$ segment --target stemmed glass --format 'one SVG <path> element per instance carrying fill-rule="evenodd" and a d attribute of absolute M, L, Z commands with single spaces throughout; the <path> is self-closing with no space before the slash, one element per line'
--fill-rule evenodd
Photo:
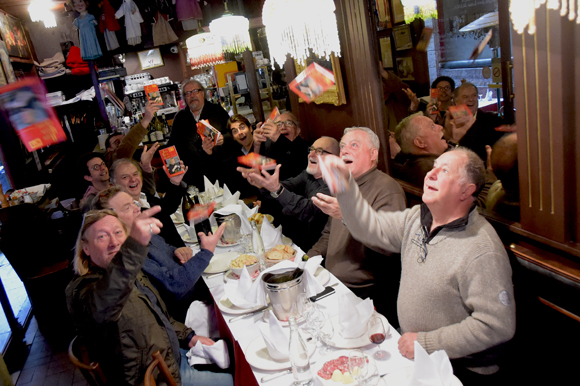
<path fill-rule="evenodd" d="M 366 377 L 363 382 L 359 382 L 359 384 L 366 386 L 373 386 L 377 384 L 380 378 L 379 375 L 378 370 L 375 364 L 371 363 L 367 363 L 367 373 Z"/>
<path fill-rule="evenodd" d="M 355 380 L 359 383 L 366 377 L 367 371 L 367 358 L 361 350 L 357 349 L 349 351 L 349 363 L 348 361 L 350 373 Z"/>
<path fill-rule="evenodd" d="M 387 334 L 390 330 L 386 330 L 384 324 L 379 316 L 374 316 L 369 319 L 367 330 L 368 336 L 371 343 L 376 344 L 379 350 L 375 352 L 374 357 L 378 360 L 382 360 L 386 359 L 387 353 L 386 351 L 380 349 L 380 344 L 387 338 Z"/>
<path fill-rule="evenodd" d="M 324 356 L 328 354 L 334 350 L 329 344 L 329 343 L 334 335 L 334 330 L 332 322 L 330 317 L 328 314 L 321 311 L 322 316 L 324 320 L 323 321 L 322 326 L 319 333 L 319 337 L 321 342 L 320 354 Z"/>

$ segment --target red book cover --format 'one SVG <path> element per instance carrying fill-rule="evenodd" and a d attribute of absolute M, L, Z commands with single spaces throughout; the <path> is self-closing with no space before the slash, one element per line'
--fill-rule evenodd
<path fill-rule="evenodd" d="M 27 149 L 30 152 L 58 143 L 66 141 L 67 137 L 53 109 L 48 103 L 46 99 L 46 89 L 39 79 L 30 77 L 0 88 L 0 108 L 10 121 L 16 132 Z"/>
<path fill-rule="evenodd" d="M 276 118 L 280 115 L 280 113 L 277 107 L 273 107 L 275 108 L 271 111 L 271 113 L 268 117 L 266 121 L 267 122 L 274 122 Z"/>
<path fill-rule="evenodd" d="M 289 88 L 295 93 L 308 103 L 309 103 L 335 84 L 335 81 L 333 73 L 316 63 L 312 63 L 290 83 Z"/>
<path fill-rule="evenodd" d="M 210 217 L 217 202 L 213 201 L 213 202 L 206 204 L 197 204 L 186 214 L 188 222 L 191 224 L 197 224 L 202 221 Z"/>
<path fill-rule="evenodd" d="M 175 146 L 170 146 L 170 147 L 160 150 L 159 149 L 159 153 L 162 159 L 163 163 L 163 168 L 167 174 L 170 178 L 184 173 L 184 172 L 180 165 L 180 159 L 177 153 Z"/>
<path fill-rule="evenodd" d="M 153 85 L 145 85 L 144 88 L 145 93 L 149 101 L 152 101 L 158 104 L 163 104 L 163 100 L 160 94 L 159 87 L 155 84 L 151 84 Z"/>
<path fill-rule="evenodd" d="M 197 124 L 197 132 L 201 137 L 203 141 L 207 137 L 211 138 L 213 141 L 214 145 L 216 144 L 221 135 L 221 133 L 210 124 L 208 120 L 200 120 Z"/>
<path fill-rule="evenodd" d="M 456 106 L 449 106 L 449 111 L 453 117 L 454 119 L 464 117 L 470 117 L 474 114 L 468 109 L 466 105 L 458 105 Z"/>
<path fill-rule="evenodd" d="M 272 159 L 253 152 L 243 156 L 239 156 L 237 159 L 240 164 L 247 166 L 251 168 L 255 168 L 259 170 L 270 170 L 276 168 L 276 160 Z"/>

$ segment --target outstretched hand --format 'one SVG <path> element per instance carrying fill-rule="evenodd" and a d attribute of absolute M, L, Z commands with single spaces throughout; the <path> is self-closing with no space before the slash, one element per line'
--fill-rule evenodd
<path fill-rule="evenodd" d="M 154 217 L 153 216 L 161 211 L 161 206 L 155 206 L 142 212 L 136 217 L 130 231 L 130 236 L 142 245 L 146 246 L 149 244 L 152 234 L 159 234 L 163 225 L 160 220 Z"/>
<path fill-rule="evenodd" d="M 329 196 L 322 193 L 317 193 L 317 195 L 311 198 L 313 202 L 317 207 L 321 209 L 321 211 L 330 216 L 339 220 L 342 220 L 342 216 L 340 208 L 338 201 L 335 197 Z"/>
<path fill-rule="evenodd" d="M 213 235 L 210 231 L 210 234 L 206 236 L 203 232 L 199 232 L 197 235 L 200 241 L 200 245 L 202 249 L 206 249 L 213 253 L 214 253 L 217 244 L 222 235 L 225 229 L 226 223 L 222 223 Z"/>
<path fill-rule="evenodd" d="M 153 171 L 151 163 L 152 160 L 156 151 L 157 151 L 160 146 L 160 144 L 156 142 L 148 149 L 147 150 L 147 145 L 144 145 L 143 151 L 141 155 L 140 161 L 140 165 L 143 171 L 149 173 Z"/>

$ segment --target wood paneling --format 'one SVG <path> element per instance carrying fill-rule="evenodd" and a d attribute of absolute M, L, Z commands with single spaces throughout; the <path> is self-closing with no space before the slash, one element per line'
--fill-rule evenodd
<path fill-rule="evenodd" d="M 578 218 L 575 194 L 578 177 L 576 169 L 571 160 L 575 159 L 575 126 L 574 109 L 578 96 L 573 84 L 577 46 L 574 41 L 574 24 L 563 18 L 555 11 L 546 11 L 546 7 L 539 7 L 536 16 L 537 30 L 535 35 L 512 33 L 513 44 L 516 117 L 518 129 L 518 144 L 520 179 L 521 224 L 524 229 L 560 243 L 566 243 L 576 240 L 574 220 Z"/>

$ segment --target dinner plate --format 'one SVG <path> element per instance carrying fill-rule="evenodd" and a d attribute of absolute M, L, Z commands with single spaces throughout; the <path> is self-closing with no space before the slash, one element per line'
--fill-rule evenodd
<path fill-rule="evenodd" d="M 372 344 L 369 339 L 367 335 L 366 330 L 360 337 L 351 339 L 342 337 L 338 330 L 339 326 L 339 317 L 340 316 L 336 315 L 331 318 L 332 323 L 334 327 L 334 333 L 332 338 L 330 339 L 329 344 L 334 347 L 346 349 L 360 348 Z M 380 316 L 386 329 L 386 327 L 390 325 L 385 317 L 377 313 L 376 315 Z"/>
<path fill-rule="evenodd" d="M 342 385 L 342 382 L 335 382 L 331 380 L 333 379 L 326 380 L 318 375 L 318 371 L 323 367 L 326 362 L 339 358 L 340 356 L 344 356 L 348 357 L 349 353 L 349 350 L 340 350 L 338 351 L 332 352 L 325 356 L 320 360 L 316 362 L 316 365 L 311 367 L 313 372 L 313 376 L 319 380 L 322 385 L 327 386 L 338 386 Z M 384 378 L 379 377 L 379 380 L 376 386 L 385 386 L 387 385 Z M 357 386 L 358 384 L 355 380 L 355 382 L 348 384 L 350 386 Z M 402 386 L 406 384 L 398 384 L 396 385 L 390 385 L 393 386 Z M 372 364 L 372 359 L 370 359 L 370 360 Z"/>
<path fill-rule="evenodd" d="M 253 308 L 242 308 L 238 307 L 231 303 L 225 294 L 217 304 L 219 309 L 223 312 L 234 315 L 240 315 L 252 312 L 262 307 L 261 306 L 257 306 Z"/>
<path fill-rule="evenodd" d="M 412 375 L 414 367 L 412 366 L 398 369 L 390 372 L 383 378 L 387 386 L 405 386 L 409 385 L 409 380 Z M 450 386 L 462 386 L 461 382 L 454 374 Z"/>
<path fill-rule="evenodd" d="M 182 240 L 186 243 L 191 244 L 198 244 L 198 242 L 197 240 L 193 241 L 190 237 L 190 235 L 186 232 L 185 234 L 181 235 Z"/>
<path fill-rule="evenodd" d="M 266 345 L 261 335 L 249 344 L 244 352 L 247 362 L 254 367 L 261 370 L 274 371 L 288 369 L 291 367 L 289 360 L 285 361 L 276 361 L 271 358 L 266 347 Z M 313 339 L 306 343 L 308 350 L 309 356 L 312 356 L 316 348 L 316 340 Z M 304 340 L 312 336 L 304 331 L 300 331 Z"/>
<path fill-rule="evenodd" d="M 209 265 L 207 267 L 204 271 L 204 273 L 218 273 L 227 271 L 229 268 L 229 263 L 241 254 L 238 252 L 227 252 L 225 253 L 215 254 L 210 261 Z"/>

